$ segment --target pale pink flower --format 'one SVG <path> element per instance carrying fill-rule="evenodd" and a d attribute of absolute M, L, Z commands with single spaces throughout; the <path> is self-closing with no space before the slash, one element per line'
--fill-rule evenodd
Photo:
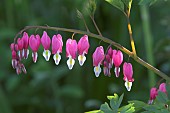
<path fill-rule="evenodd" d="M 88 37 L 89 36 L 85 35 L 82 37 L 81 38 L 78 43 L 78 54 L 79 54 L 78 58 L 80 66 L 82 66 L 86 60 L 85 54 L 89 53 L 88 52 L 88 50 L 90 46 L 88 39 Z"/>
<path fill-rule="evenodd" d="M 93 56 L 93 66 L 96 66 L 94 68 L 95 76 L 98 77 L 99 77 L 99 75 L 101 72 L 100 64 L 101 66 L 103 59 L 104 61 L 104 50 L 102 46 L 98 47 L 97 47 L 95 51 L 95 53 L 94 51 L 92 58 Z"/>
<path fill-rule="evenodd" d="M 67 60 L 68 69 L 69 67 L 70 71 L 73 67 L 74 66 L 77 53 L 77 44 L 76 40 L 70 39 L 69 38 L 66 42 L 66 57 L 70 58 Z"/>

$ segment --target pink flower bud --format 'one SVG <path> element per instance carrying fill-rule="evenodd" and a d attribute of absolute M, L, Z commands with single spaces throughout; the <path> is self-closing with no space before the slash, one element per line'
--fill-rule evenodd
<path fill-rule="evenodd" d="M 66 57 L 70 58 L 67 60 L 67 64 L 70 70 L 72 69 L 75 63 L 75 60 L 73 59 L 76 59 L 77 49 L 77 44 L 76 40 L 68 39 L 66 42 Z"/>
<path fill-rule="evenodd" d="M 16 44 L 13 43 L 10 45 L 11 51 L 15 50 L 13 51 L 18 51 L 18 44 Z"/>
<path fill-rule="evenodd" d="M 24 42 L 23 47 L 24 49 L 28 49 L 29 43 L 29 37 L 27 33 L 25 31 L 23 34 L 22 40 L 23 38 L 23 44 Z"/>
<path fill-rule="evenodd" d="M 29 41 L 29 45 L 33 52 L 37 52 L 39 48 L 41 41 L 40 40 L 40 36 L 39 35 L 33 36 L 35 35 L 31 35 Z"/>
<path fill-rule="evenodd" d="M 159 91 L 166 93 L 167 93 L 166 88 L 166 84 L 165 83 L 161 83 L 159 86 Z"/>
<path fill-rule="evenodd" d="M 89 36 L 85 35 L 82 37 L 81 38 L 78 43 L 78 54 L 79 54 L 78 58 L 80 66 L 82 66 L 84 63 L 86 59 L 85 54 L 89 53 L 88 52 L 89 47 L 90 47 L 88 39 L 88 37 Z"/>
<path fill-rule="evenodd" d="M 100 64 L 101 66 L 103 59 L 104 61 L 104 50 L 102 46 L 96 48 L 95 53 L 94 51 L 92 58 L 93 56 L 93 65 L 94 67 L 95 65 L 94 70 L 96 77 L 99 77 L 99 75 L 101 72 Z"/>
<path fill-rule="evenodd" d="M 34 63 L 36 63 L 38 55 L 37 52 L 39 48 L 41 42 L 40 37 L 39 35 L 33 36 L 35 35 L 31 35 L 29 41 L 29 45 L 32 50 L 33 51 L 32 56 Z"/>
<path fill-rule="evenodd" d="M 121 51 L 119 50 L 113 50 L 112 57 L 112 61 L 115 66 L 115 73 L 116 77 L 119 77 L 120 69 L 121 68 L 119 68 L 121 64 L 123 61 L 123 55 Z"/>
<path fill-rule="evenodd" d="M 150 94 L 150 99 L 148 103 L 148 104 L 152 104 L 153 103 L 153 99 L 154 101 L 155 99 L 158 94 L 158 92 L 156 88 L 154 86 L 152 89 L 151 87 Z"/>
<path fill-rule="evenodd" d="M 22 38 L 18 38 L 17 41 L 19 51 L 20 50 L 22 50 L 24 46 L 24 42 Z"/>
<path fill-rule="evenodd" d="M 123 70 L 124 78 L 123 78 L 125 82 L 125 85 L 128 91 L 132 90 L 131 89 L 132 83 L 134 80 L 132 77 L 133 75 L 133 69 L 131 63 L 126 63 L 126 61 L 123 65 Z"/>
<path fill-rule="evenodd" d="M 58 65 L 61 59 L 61 55 L 60 54 L 58 54 L 62 52 L 62 48 L 63 44 L 62 37 L 59 33 L 58 35 L 54 35 L 52 39 L 52 54 L 54 54 L 53 58 L 55 62 L 56 65 Z"/>
<path fill-rule="evenodd" d="M 45 50 L 49 50 L 51 42 L 51 40 L 46 31 L 44 31 L 42 36 L 41 39 L 42 46 L 43 46 Z"/>
<path fill-rule="evenodd" d="M 113 51 L 111 47 L 110 47 L 107 53 L 111 58 L 113 54 Z"/>

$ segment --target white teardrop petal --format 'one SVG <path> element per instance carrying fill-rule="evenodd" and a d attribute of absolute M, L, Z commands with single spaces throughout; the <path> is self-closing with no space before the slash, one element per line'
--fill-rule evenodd
<path fill-rule="evenodd" d="M 120 67 L 115 67 L 114 71 L 117 78 L 118 76 L 119 78 L 120 71 Z"/>
<path fill-rule="evenodd" d="M 127 81 L 125 82 L 125 86 L 128 92 L 129 91 L 130 91 L 132 86 L 132 82 Z"/>
<path fill-rule="evenodd" d="M 48 50 L 44 50 L 43 55 L 46 61 L 49 61 L 51 54 L 52 53 Z"/>
<path fill-rule="evenodd" d="M 67 61 L 68 68 L 71 70 L 73 67 L 75 63 L 75 60 L 70 57 L 69 58 Z"/>
<path fill-rule="evenodd" d="M 86 60 L 86 59 L 85 55 L 80 55 L 79 54 L 78 59 L 80 66 L 82 66 Z"/>
<path fill-rule="evenodd" d="M 36 63 L 38 57 L 38 53 L 37 52 L 33 52 L 32 54 L 33 62 Z"/>
<path fill-rule="evenodd" d="M 25 50 L 28 51 L 26 53 L 26 57 L 25 57 L 27 60 L 29 53 L 29 49 Z"/>
<path fill-rule="evenodd" d="M 94 72 L 96 77 L 100 77 L 99 76 L 101 72 L 101 70 L 100 65 L 94 67 Z"/>
<path fill-rule="evenodd" d="M 58 65 L 61 59 L 61 55 L 58 53 L 56 53 L 53 57 L 54 60 L 56 65 Z"/>

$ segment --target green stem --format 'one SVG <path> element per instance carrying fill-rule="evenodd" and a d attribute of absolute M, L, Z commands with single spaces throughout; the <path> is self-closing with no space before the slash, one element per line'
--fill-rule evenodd
<path fill-rule="evenodd" d="M 140 6 L 141 12 L 142 22 L 143 26 L 144 38 L 146 50 L 146 55 L 147 63 L 148 61 L 151 65 L 155 65 L 153 54 L 153 38 L 151 32 L 150 23 L 149 18 L 148 7 L 144 5 L 142 5 Z M 156 83 L 156 77 L 155 77 L 153 72 L 149 70 L 148 69 L 149 79 L 149 83 L 150 87 L 153 87 Z"/>
<path fill-rule="evenodd" d="M 41 26 L 26 26 L 26 27 L 16 34 L 15 38 L 14 39 L 14 43 L 16 43 L 16 40 L 20 34 L 21 34 L 25 31 L 33 28 L 37 29 L 36 28 L 46 29 L 58 31 L 62 31 L 75 33 L 80 34 L 86 34 L 91 37 L 98 38 L 96 39 L 102 40 L 102 41 L 112 45 L 116 47 L 122 51 L 127 54 L 136 61 L 147 68 L 151 70 L 157 74 L 161 77 L 168 81 L 170 81 L 170 78 L 165 74 L 159 70 L 148 63 L 144 61 L 140 58 L 138 56 L 134 56 L 134 54 L 130 51 L 118 43 L 115 42 L 108 38 L 98 35 L 97 35 L 93 33 L 88 32 L 74 29 L 70 29 L 57 27 Z"/>

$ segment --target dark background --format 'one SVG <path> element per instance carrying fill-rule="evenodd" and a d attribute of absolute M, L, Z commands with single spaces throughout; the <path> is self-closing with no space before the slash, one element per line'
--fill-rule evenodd
<path fill-rule="evenodd" d="M 36 64 L 34 64 L 30 54 L 28 59 L 24 61 L 28 74 L 24 75 L 24 74 L 17 75 L 14 69 L 12 69 L 11 62 L 11 57 L 10 44 L 12 43 L 15 36 L 23 27 L 30 25 L 45 25 L 54 26 L 77 29 L 86 30 L 84 26 L 83 21 L 78 18 L 77 17 L 76 9 L 79 9 L 84 15 L 90 31 L 97 34 L 92 22 L 86 11 L 88 2 L 88 0 L 0 0 L 0 113 L 79 113 L 92 110 L 99 109 L 99 106 L 107 100 L 106 96 L 116 93 L 120 94 L 124 93 L 125 96 L 122 104 L 127 104 L 127 100 L 140 100 L 147 102 L 149 98 L 149 93 L 150 87 L 158 86 L 158 82 L 161 78 L 154 74 L 155 77 L 148 78 L 151 75 L 146 68 L 137 63 L 132 59 L 129 60 L 133 65 L 135 82 L 133 84 L 132 90 L 129 92 L 125 89 L 122 71 L 119 78 L 116 78 L 113 72 L 114 69 L 111 70 L 112 76 L 110 77 L 105 77 L 102 72 L 99 78 L 96 78 L 93 71 L 92 58 L 92 54 L 97 46 L 99 46 L 100 40 L 90 37 L 89 36 L 90 46 L 89 52 L 87 56 L 87 60 L 84 65 L 80 67 L 77 59 L 74 68 L 70 71 L 66 65 L 65 44 L 66 40 L 73 34 L 68 32 L 46 30 L 51 38 L 56 33 L 62 34 L 64 44 L 63 48 L 62 59 L 59 66 L 56 66 L 51 56 L 50 62 L 46 62 L 42 55 L 43 50 L 42 45 L 38 52 L 38 60 Z M 131 23 L 138 56 L 145 60 L 151 59 L 154 66 L 169 75 L 170 71 L 170 12 L 169 14 L 170 6 L 170 1 L 159 1 L 146 10 L 149 13 L 150 21 L 143 21 L 141 17 L 145 11 L 138 5 L 138 1 L 134 1 L 131 13 Z M 131 50 L 130 45 L 129 36 L 127 28 L 127 22 L 123 13 L 103 0 L 97 0 L 97 8 L 95 14 L 95 19 L 97 24 L 103 35 L 122 45 Z M 42 35 L 43 30 L 28 30 L 29 35 L 38 33 L 38 34 Z M 143 24 L 147 23 L 148 22 L 150 26 L 150 30 L 145 30 L 148 28 L 143 28 Z M 104 46 L 105 51 L 108 45 L 101 41 L 100 45 Z M 78 41 L 82 35 L 75 35 L 75 39 Z M 124 54 L 124 61 L 128 61 L 128 56 L 129 55 Z M 152 36 L 147 37 L 145 36 L 149 33 Z M 151 43 L 146 43 L 151 38 Z M 151 47 L 151 52 L 146 51 Z M 144 30 L 149 31 L 144 33 Z M 111 48 L 115 49 L 117 48 L 113 47 Z"/>

